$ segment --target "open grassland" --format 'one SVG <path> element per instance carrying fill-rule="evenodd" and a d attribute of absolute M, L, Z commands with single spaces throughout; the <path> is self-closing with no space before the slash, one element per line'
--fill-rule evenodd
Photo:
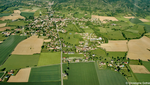
<path fill-rule="evenodd" d="M 56 81 L 60 81 L 61 78 L 60 65 L 51 65 L 53 66 L 48 66 L 40 67 L 32 68 L 31 71 L 29 79 L 29 82 L 45 82 Z"/>
<path fill-rule="evenodd" d="M 144 61 L 142 61 L 143 65 L 149 70 L 150 73 L 150 62 Z"/>
<path fill-rule="evenodd" d="M 139 34 L 141 35 L 145 32 L 144 27 L 145 26 L 139 25 L 134 25 L 134 26 L 126 30 L 127 31 Z"/>
<path fill-rule="evenodd" d="M 18 73 L 14 76 L 11 76 L 7 82 L 28 82 L 29 77 L 31 68 L 23 68 L 25 69 L 20 69 Z"/>
<path fill-rule="evenodd" d="M 141 82 L 150 82 L 150 74 L 147 74 L 135 73 L 136 76 L 140 83 Z"/>
<path fill-rule="evenodd" d="M 100 32 L 103 33 L 107 33 L 107 32 L 106 28 L 100 27 L 98 28 L 100 28 Z"/>
<path fill-rule="evenodd" d="M 149 50 L 150 46 L 149 41 L 150 43 L 150 39 L 148 37 L 144 36 L 143 37 L 139 39 L 131 40 L 128 42 L 128 46 L 129 50 L 127 56 L 127 58 L 133 59 L 137 60 L 140 59 L 144 61 L 148 61 L 146 60 L 150 59 L 150 55 L 149 57 L 150 53 Z"/>
<path fill-rule="evenodd" d="M 41 53 L 41 47 L 43 44 L 43 39 L 37 38 L 37 36 L 32 36 L 28 38 L 19 43 L 16 47 L 12 53 L 12 54 L 25 55 L 33 55 L 31 54 Z"/>
<path fill-rule="evenodd" d="M 113 71 L 109 69 L 99 69 L 97 63 L 95 63 L 96 70 L 99 82 L 99 85 L 126 85 L 127 80 L 126 80 L 124 76 L 117 72 Z"/>
<path fill-rule="evenodd" d="M 37 66 L 40 55 L 38 54 L 39 55 L 35 54 L 37 55 L 11 55 L 6 61 L 0 68 L 3 69 L 1 68 L 6 68 L 6 70 L 17 69 L 28 67 L 31 66 L 29 67 L 33 66 Z"/>
<path fill-rule="evenodd" d="M 23 21 L 15 21 L 13 22 L 7 23 L 7 26 L 24 26 L 28 24 Z"/>
<path fill-rule="evenodd" d="M 132 65 L 139 65 L 140 64 L 139 60 L 130 60 L 129 64 Z"/>
<path fill-rule="evenodd" d="M 124 51 L 124 52 L 128 51 L 127 46 L 127 40 L 121 40 L 115 41 L 109 40 L 109 43 L 103 44 L 101 44 L 101 47 L 105 49 L 107 51 L 118 51 L 116 52 L 122 51 L 120 52 Z"/>
<path fill-rule="evenodd" d="M 60 52 L 56 52 L 52 53 L 42 53 L 40 54 L 40 58 L 38 62 L 38 66 L 51 65 L 56 64 L 60 64 L 61 60 L 61 56 Z"/>
<path fill-rule="evenodd" d="M 68 80 L 64 80 L 64 85 L 99 85 L 99 84 L 96 72 L 94 65 L 94 63 L 92 62 L 90 63 L 70 63 L 69 65 L 69 69 L 68 73 L 69 71 L 68 75 L 69 73 Z M 66 68 L 66 64 L 63 64 L 63 70 L 67 69 Z"/>
<path fill-rule="evenodd" d="M 86 32 L 84 33 L 93 33 L 94 31 L 88 27 L 89 28 L 84 28 L 82 29 Z"/>
<path fill-rule="evenodd" d="M 8 57 L 10 54 L 14 49 L 17 45 L 17 44 L 26 38 L 26 36 L 24 36 L 12 35 L 6 39 L 1 45 L 0 43 L 0 65 L 4 63 L 4 62 Z"/>

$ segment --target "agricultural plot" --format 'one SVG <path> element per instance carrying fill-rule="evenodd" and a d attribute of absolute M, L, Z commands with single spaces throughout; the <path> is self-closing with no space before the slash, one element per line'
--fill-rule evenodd
<path fill-rule="evenodd" d="M 6 39 L 9 37 L 6 37 L 2 34 L 0 34 L 0 40 L 1 42 Z"/>
<path fill-rule="evenodd" d="M 100 27 L 100 32 L 103 33 L 107 33 L 107 32 L 106 28 Z"/>
<path fill-rule="evenodd" d="M 149 20 L 145 19 L 138 19 L 141 20 L 143 22 L 149 22 Z"/>
<path fill-rule="evenodd" d="M 4 63 L 4 62 L 8 57 L 10 54 L 14 49 L 17 45 L 17 44 L 26 38 L 26 36 L 24 36 L 12 35 L 6 39 L 1 45 L 0 43 L 0 65 Z"/>
<path fill-rule="evenodd" d="M 69 66 L 68 80 L 64 80 L 64 85 L 99 85 L 99 84 L 96 72 L 94 65 L 94 63 L 92 62 L 90 63 L 70 63 Z M 63 64 L 63 70 L 67 69 L 66 68 L 66 64 Z"/>
<path fill-rule="evenodd" d="M 103 44 L 101 44 L 102 49 L 103 48 L 107 51 L 117 51 L 118 52 L 123 51 L 124 52 L 128 51 L 127 44 L 127 40 L 121 40 L 115 41 L 109 40 L 109 43 Z"/>
<path fill-rule="evenodd" d="M 123 33 L 127 39 L 133 39 L 136 38 L 134 39 L 141 37 L 141 35 L 137 33 L 130 32 L 126 31 L 123 31 Z M 130 31 L 131 31 L 131 30 L 130 29 Z M 134 30 L 134 32 L 135 32 L 135 31 Z"/>
<path fill-rule="evenodd" d="M 145 31 L 148 32 L 150 32 L 150 28 L 149 30 L 150 26 L 150 25 L 144 24 L 145 23 L 140 23 L 141 26 L 142 24 L 145 28 Z"/>
<path fill-rule="evenodd" d="M 97 56 L 99 57 L 100 56 L 106 56 L 106 52 L 102 49 L 98 49 L 90 51 Z"/>
<path fill-rule="evenodd" d="M 143 64 L 148 70 L 150 73 L 150 62 L 144 61 L 142 61 Z"/>
<path fill-rule="evenodd" d="M 124 40 L 125 38 L 123 36 L 121 31 L 113 31 L 115 32 L 111 32 L 107 33 L 109 37 L 108 36 L 109 40 Z"/>
<path fill-rule="evenodd" d="M 131 68 L 134 73 L 141 73 L 150 74 L 150 72 L 142 65 L 130 65 Z"/>
<path fill-rule="evenodd" d="M 39 59 L 40 55 L 11 55 L 6 61 L 0 68 L 1 69 L 6 68 L 6 70 L 17 69 L 28 67 L 35 66 L 37 66 Z"/>
<path fill-rule="evenodd" d="M 4 74 L 4 72 L 0 72 L 0 78 L 2 78 Z"/>
<path fill-rule="evenodd" d="M 4 82 L 0 84 L 7 85 L 61 85 L 61 81 L 56 81 L 58 82 L 53 81 L 55 82 L 16 82 L 18 83 L 12 82 Z"/>
<path fill-rule="evenodd" d="M 31 71 L 29 79 L 29 82 L 45 82 L 56 81 L 60 81 L 61 79 L 61 78 L 60 74 L 61 76 L 60 65 L 51 65 L 53 66 L 48 66 L 40 67 L 32 68 Z"/>
<path fill-rule="evenodd" d="M 74 54 L 63 54 L 63 57 L 83 57 L 85 55 L 76 53 Z"/>
<path fill-rule="evenodd" d="M 0 27 L 0 31 L 3 31 L 7 29 L 11 29 L 11 27 L 2 27 L 1 29 Z"/>
<path fill-rule="evenodd" d="M 135 24 L 142 23 L 144 23 L 142 21 L 137 18 L 133 18 L 129 19 L 129 21 Z"/>
<path fill-rule="evenodd" d="M 147 74 L 135 73 L 136 76 L 140 83 L 141 82 L 150 82 L 150 74 Z"/>
<path fill-rule="evenodd" d="M 0 27 L 2 27 L 6 26 L 6 23 L 2 23 L 1 25 L 0 23 Z"/>
<path fill-rule="evenodd" d="M 126 56 L 126 52 L 107 52 L 109 57 L 115 57 L 113 58 L 121 57 L 125 57 Z"/>
<path fill-rule="evenodd" d="M 139 25 L 134 25 L 134 26 L 126 30 L 127 31 L 140 34 L 141 35 L 145 32 L 144 27 L 145 26 Z"/>
<path fill-rule="evenodd" d="M 0 13 L 0 17 L 7 16 L 11 15 L 13 13 L 2 13 L 1 15 Z"/>
<path fill-rule="evenodd" d="M 28 18 L 31 16 L 34 17 L 34 13 L 30 12 L 21 12 L 21 14 L 20 15 L 25 17 Z"/>
<path fill-rule="evenodd" d="M 148 37 L 144 36 L 143 37 L 139 39 L 131 40 L 128 42 L 128 46 L 129 50 L 127 56 L 127 58 L 133 59 L 137 60 L 140 59 L 144 61 L 148 61 L 146 60 L 150 59 L 150 55 L 149 57 L 150 53 L 149 50 L 150 46 L 149 41 L 150 43 L 150 39 Z"/>
<path fill-rule="evenodd" d="M 14 76 L 11 76 L 7 82 L 28 82 L 29 77 L 31 68 L 23 68 L 25 69 L 20 69 L 18 73 Z"/>
<path fill-rule="evenodd" d="M 28 24 L 23 21 L 15 21 L 13 22 L 7 23 L 8 26 L 24 26 Z"/>
<path fill-rule="evenodd" d="M 38 66 L 51 65 L 56 64 L 60 64 L 61 60 L 61 56 L 60 52 L 55 52 L 53 53 L 41 53 L 40 56 L 38 63 Z"/>
<path fill-rule="evenodd" d="M 37 36 L 32 36 L 28 38 L 19 43 L 16 47 L 12 53 L 12 54 L 25 55 L 31 55 L 37 53 L 41 53 L 41 47 L 43 44 L 43 39 L 37 38 Z"/>

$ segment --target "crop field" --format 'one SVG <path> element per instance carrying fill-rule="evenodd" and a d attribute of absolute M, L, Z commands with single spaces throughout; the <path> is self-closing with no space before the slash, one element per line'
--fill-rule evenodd
<path fill-rule="evenodd" d="M 147 74 L 135 73 L 136 76 L 140 83 L 141 82 L 150 82 L 150 74 Z"/>
<path fill-rule="evenodd" d="M 1 83 L 0 81 L 0 84 L 5 85 L 61 85 L 61 81 L 56 81 L 58 82 L 53 81 L 55 82 L 16 82 L 18 83 L 12 82 L 13 83 L 9 82 L 5 82 Z"/>
<path fill-rule="evenodd" d="M 15 21 L 13 22 L 7 23 L 8 27 L 9 25 L 12 26 L 24 26 L 28 24 L 23 21 Z"/>
<path fill-rule="evenodd" d="M 11 27 L 2 27 L 1 29 L 0 27 L 0 31 L 3 31 L 7 29 L 11 29 Z"/>
<path fill-rule="evenodd" d="M 37 36 L 32 36 L 28 38 L 19 43 L 16 47 L 12 53 L 12 54 L 25 55 L 31 55 L 37 53 L 41 53 L 41 47 L 43 44 L 43 39 L 37 38 Z"/>
<path fill-rule="evenodd" d="M 64 80 L 64 85 L 99 85 L 99 84 L 96 72 L 94 65 L 94 63 L 92 62 L 90 63 L 70 63 L 69 65 L 69 69 L 68 73 L 69 71 L 68 75 L 69 73 L 68 80 Z M 66 64 L 63 65 L 63 70 L 67 69 L 66 68 Z"/>
<path fill-rule="evenodd" d="M 2 13 L 1 15 L 0 13 L 0 17 L 7 16 L 11 15 L 13 13 Z"/>
<path fill-rule="evenodd" d="M 31 69 L 32 68 L 23 68 L 25 69 L 20 69 L 18 73 L 14 76 L 11 76 L 7 82 L 28 82 L 29 77 Z"/>
<path fill-rule="evenodd" d="M 113 58 L 121 57 L 125 57 L 126 53 L 127 52 L 107 52 L 109 57 L 115 57 Z"/>
<path fill-rule="evenodd" d="M 8 57 L 10 54 L 14 49 L 17 45 L 17 44 L 26 38 L 26 36 L 24 36 L 12 35 L 6 39 L 1 45 L 0 43 L 0 65 L 4 63 L 4 62 Z"/>
<path fill-rule="evenodd" d="M 141 73 L 150 74 L 150 72 L 142 65 L 130 65 L 131 68 L 134 73 Z"/>
<path fill-rule="evenodd" d="M 105 49 L 107 51 L 114 51 L 118 52 L 123 51 L 125 52 L 128 51 L 127 46 L 127 40 L 119 40 L 117 41 L 109 40 L 109 42 L 105 44 L 101 44 L 101 47 Z"/>
<path fill-rule="evenodd" d="M 38 63 L 38 66 L 51 65 L 56 64 L 60 64 L 61 60 L 61 56 L 60 52 L 55 52 L 53 53 L 41 53 L 40 56 Z"/>
<path fill-rule="evenodd" d="M 8 38 L 8 37 L 3 36 L 3 34 L 0 34 L 0 41 L 2 41 Z"/>
<path fill-rule="evenodd" d="M 126 35 L 124 36 L 129 39 L 130 37 L 130 39 L 135 38 L 139 38 L 141 35 L 137 33 L 136 33 L 125 31 L 122 32 Z"/>
<path fill-rule="evenodd" d="M 28 18 L 31 16 L 34 16 L 34 13 L 30 12 L 21 12 L 21 14 L 20 15 L 25 17 Z"/>
<path fill-rule="evenodd" d="M 83 57 L 85 55 L 76 53 L 74 54 L 63 54 L 63 57 Z"/>
<path fill-rule="evenodd" d="M 148 69 L 150 73 L 150 62 L 144 61 L 142 61 L 143 65 L 147 68 L 147 71 Z"/>
<path fill-rule="evenodd" d="M 23 68 L 31 66 L 37 66 L 39 59 L 40 55 L 38 54 L 34 55 L 11 55 L 1 67 L 0 66 L 1 69 L 6 68 L 6 70 L 16 69 Z"/>
<path fill-rule="evenodd" d="M 2 23 L 1 25 L 0 23 L 0 27 L 2 27 L 6 26 L 6 23 Z"/>
<path fill-rule="evenodd" d="M 0 79 L 4 74 L 4 72 L 0 72 Z"/>
<path fill-rule="evenodd" d="M 61 73 L 60 69 L 60 65 L 51 65 L 53 66 L 48 66 L 40 67 L 32 68 L 31 71 L 29 79 L 29 82 L 45 82 L 56 81 L 60 81 L 61 79 L 61 78 L 60 74 L 61 76 L 60 72 Z"/>
<path fill-rule="evenodd" d="M 146 60 L 150 59 L 150 55 L 149 57 L 150 53 L 148 49 L 149 47 L 150 49 L 149 41 L 150 43 L 150 39 L 148 37 L 144 36 L 143 37 L 139 39 L 131 40 L 128 42 L 129 52 L 128 50 L 127 58 L 133 59 L 137 60 L 140 59 L 144 61 L 148 61 Z"/>
<path fill-rule="evenodd" d="M 121 31 L 113 31 L 115 32 L 111 32 L 107 33 L 109 37 L 110 40 L 120 40 L 118 39 L 123 40 L 125 39 L 123 36 Z"/>
<path fill-rule="evenodd" d="M 100 27 L 100 32 L 103 33 L 107 33 L 107 32 L 106 28 Z"/>
<path fill-rule="evenodd" d="M 141 20 L 143 22 L 149 22 L 149 20 L 145 19 L 138 19 Z"/>

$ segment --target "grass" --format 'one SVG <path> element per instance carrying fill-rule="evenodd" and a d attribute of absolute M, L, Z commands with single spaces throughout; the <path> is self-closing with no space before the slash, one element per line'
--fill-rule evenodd
<path fill-rule="evenodd" d="M 97 77 L 96 71 L 94 65 L 94 63 L 92 62 L 90 63 L 70 63 L 69 66 L 68 80 L 64 80 L 64 85 L 99 85 L 99 83 Z M 66 64 L 63 64 L 63 70 L 67 69 L 66 68 Z"/>
<path fill-rule="evenodd" d="M 63 54 L 63 57 L 85 57 L 83 56 L 85 55 L 76 53 L 74 54 Z"/>
<path fill-rule="evenodd" d="M 150 73 L 150 62 L 144 61 L 142 61 L 143 65 L 149 70 Z"/>
<path fill-rule="evenodd" d="M 10 54 L 14 49 L 17 45 L 17 44 L 26 38 L 26 36 L 24 36 L 12 35 L 6 39 L 1 45 L 0 43 L 0 65 L 4 63 L 4 62 L 8 57 Z"/>
<path fill-rule="evenodd" d="M 139 61 L 137 60 L 130 60 L 129 64 L 132 65 L 139 65 Z"/>
<path fill-rule="evenodd" d="M 51 65 L 53 66 L 48 66 L 40 67 L 32 68 L 31 71 L 29 79 L 29 82 L 45 82 L 56 81 L 60 81 L 61 79 L 61 78 L 60 74 L 61 76 L 60 71 L 60 65 Z"/>
<path fill-rule="evenodd" d="M 34 13 L 30 12 L 21 12 L 21 14 L 20 15 L 25 17 L 28 18 L 31 16 L 34 16 Z"/>
<path fill-rule="evenodd" d="M 150 26 L 150 25 L 145 24 L 143 23 L 139 23 L 139 24 L 144 26 L 146 31 L 146 32 L 150 32 L 150 28 L 149 30 Z"/>
<path fill-rule="evenodd" d="M 125 38 L 123 36 L 121 31 L 116 31 L 112 32 L 109 32 L 108 35 L 110 40 L 124 40 Z"/>
<path fill-rule="evenodd" d="M 135 24 L 142 23 L 144 23 L 142 21 L 137 18 L 130 18 L 129 21 Z"/>
<path fill-rule="evenodd" d="M 7 23 L 7 26 L 24 26 L 28 24 L 23 21 L 15 21 L 13 22 Z"/>
<path fill-rule="evenodd" d="M 16 82 L 18 83 L 12 82 L 14 83 L 9 82 L 5 83 L 7 82 L 1 82 L 3 83 L 0 82 L 1 85 L 60 85 L 62 83 L 59 81 L 55 82 L 22 82 L 24 83 L 20 82 Z"/>
<path fill-rule="evenodd" d="M 109 69 L 99 69 L 97 63 L 95 63 L 96 70 L 98 77 L 98 78 L 100 85 L 126 85 L 127 80 L 126 80 L 124 76 L 117 72 L 113 71 Z"/>
<path fill-rule="evenodd" d="M 150 82 L 150 74 L 147 74 L 135 73 L 136 76 L 140 83 L 141 82 Z"/>
<path fill-rule="evenodd" d="M 87 33 L 93 33 L 94 31 L 88 27 L 89 28 L 83 28 L 86 34 Z"/>
<path fill-rule="evenodd" d="M 102 49 L 98 49 L 90 51 L 93 53 L 91 54 L 94 54 L 99 57 L 100 56 L 104 56 L 105 57 L 106 56 L 106 52 Z"/>
<path fill-rule="evenodd" d="M 2 41 L 8 38 L 9 37 L 4 37 L 3 34 L 0 34 L 0 41 Z"/>
<path fill-rule="evenodd" d="M 41 55 L 11 55 L 7 60 L 0 68 L 3 69 L 1 68 L 6 68 L 6 70 L 17 69 L 28 67 L 34 66 L 38 64 L 39 56 Z"/>
<path fill-rule="evenodd" d="M 4 74 L 4 72 L 0 72 L 0 79 Z"/>
<path fill-rule="evenodd" d="M 140 38 L 141 35 L 137 33 L 127 32 L 129 31 L 123 31 L 123 33 L 124 33 L 126 38 L 135 39 L 133 38 L 137 39 L 135 38 Z"/>
<path fill-rule="evenodd" d="M 11 15 L 13 13 L 2 13 L 1 15 L 0 13 L 0 17 L 7 16 Z"/>
<path fill-rule="evenodd" d="M 49 65 L 56 64 L 60 64 L 61 60 L 61 57 L 60 52 L 56 52 L 52 53 L 41 53 L 38 63 L 38 66 Z"/>
<path fill-rule="evenodd" d="M 107 52 L 109 57 L 115 57 L 113 58 L 121 57 L 125 57 L 126 56 L 126 52 Z"/>
<path fill-rule="evenodd" d="M 107 32 L 106 28 L 100 27 L 100 32 L 103 33 L 107 33 Z"/>

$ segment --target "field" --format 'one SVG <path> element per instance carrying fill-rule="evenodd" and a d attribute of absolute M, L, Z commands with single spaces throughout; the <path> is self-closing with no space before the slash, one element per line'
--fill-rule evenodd
<path fill-rule="evenodd" d="M 143 65 L 149 70 L 150 73 L 150 62 L 144 61 L 142 61 Z"/>
<path fill-rule="evenodd" d="M 3 31 L 7 29 L 11 29 L 11 27 L 2 27 L 1 29 L 0 27 L 0 31 Z"/>
<path fill-rule="evenodd" d="M 99 57 L 100 56 L 106 56 L 106 52 L 102 49 L 98 49 L 90 51 L 97 56 Z"/>
<path fill-rule="evenodd" d="M 28 38 L 19 43 L 16 47 L 12 53 L 12 54 L 25 55 L 31 55 L 37 53 L 41 53 L 41 47 L 43 43 L 43 39 L 37 38 L 37 36 L 32 36 Z"/>
<path fill-rule="evenodd" d="M 28 24 L 23 21 L 15 21 L 13 22 L 7 23 L 7 26 L 24 26 Z"/>
<path fill-rule="evenodd" d="M 69 71 L 68 75 L 69 73 L 68 80 L 64 80 L 64 85 L 99 85 L 99 84 L 96 72 L 94 65 L 94 63 L 92 62 L 90 63 L 70 63 L 69 65 L 69 69 L 68 73 Z M 66 68 L 66 64 L 63 64 L 63 70 L 67 69 Z"/>
<path fill-rule="evenodd" d="M 61 60 L 60 56 L 61 58 L 61 56 L 60 52 L 55 52 L 53 53 L 41 53 L 40 56 L 38 63 L 38 66 L 48 65 L 59 64 L 60 64 Z"/>
<path fill-rule="evenodd" d="M 135 73 L 136 76 L 140 83 L 141 82 L 150 82 L 150 74 L 147 74 Z"/>
<path fill-rule="evenodd" d="M 106 28 L 100 27 L 100 32 L 103 33 L 107 33 L 107 32 Z"/>
<path fill-rule="evenodd" d="M 150 55 L 149 57 L 150 53 L 149 51 L 150 45 L 149 46 L 150 39 L 148 37 L 144 36 L 143 37 L 139 39 L 131 40 L 128 42 L 129 51 L 127 55 L 127 58 L 133 59 L 137 60 L 140 59 L 144 61 L 148 61 L 146 60 L 150 59 Z"/>
<path fill-rule="evenodd" d="M 102 85 L 126 85 L 125 82 L 127 82 L 124 76 L 117 72 L 113 71 L 109 69 L 99 69 L 97 65 L 97 63 L 95 63 L 96 71 L 98 76 L 99 84 Z"/>
<path fill-rule="evenodd" d="M 6 23 L 2 23 L 1 25 L 0 23 L 0 27 L 2 27 L 6 26 Z"/>
<path fill-rule="evenodd" d="M 129 30 L 128 31 L 123 31 L 124 34 L 125 34 L 125 36 L 127 39 L 138 38 L 142 36 L 140 34 L 134 33 L 133 32 L 128 32 Z M 134 31 L 134 32 L 136 32 Z M 131 30 L 130 30 L 131 31 Z"/>
<path fill-rule="evenodd" d="M 3 34 L 0 34 L 0 41 L 2 41 L 8 38 L 9 37 L 4 37 Z"/>
<path fill-rule="evenodd" d="M 14 76 L 11 76 L 7 82 L 28 82 L 29 77 L 31 68 L 23 68 L 25 69 L 20 69 L 18 73 Z"/>
<path fill-rule="evenodd" d="M 124 40 L 125 38 L 123 36 L 121 31 L 116 31 L 107 33 L 108 34 L 108 38 L 111 40 Z"/>
<path fill-rule="evenodd" d="M 121 40 L 115 41 L 109 40 L 109 42 L 105 44 L 101 44 L 101 47 L 105 49 L 107 50 L 105 51 L 126 51 L 124 52 L 128 51 L 127 44 L 127 40 Z"/>
<path fill-rule="evenodd" d="M 50 66 L 40 67 L 32 68 L 31 71 L 29 79 L 29 82 L 45 82 L 56 81 L 60 81 L 61 77 L 60 74 L 61 76 L 60 71 L 60 65 L 54 65 Z"/>
<path fill-rule="evenodd" d="M 63 57 L 83 57 L 85 55 L 76 53 L 74 54 L 63 54 Z"/>
<path fill-rule="evenodd" d="M 114 17 L 102 16 L 92 15 L 92 19 L 95 19 L 96 18 L 100 20 L 101 22 L 106 23 L 105 19 L 106 20 L 119 21 Z"/>
<path fill-rule="evenodd" d="M 115 57 L 113 58 L 121 57 L 125 57 L 126 56 L 126 52 L 107 52 L 109 57 Z"/>
<path fill-rule="evenodd" d="M 149 20 L 145 19 L 138 19 L 141 20 L 143 22 L 149 22 Z"/>
<path fill-rule="evenodd" d="M 31 16 L 35 17 L 34 16 L 34 13 L 30 12 L 21 12 L 21 14 L 20 15 L 25 17 L 28 18 Z"/>
<path fill-rule="evenodd" d="M 0 79 L 4 74 L 4 72 L 0 72 Z"/>
<path fill-rule="evenodd" d="M 1 15 L 0 13 L 0 17 L 7 16 L 11 15 L 13 13 L 2 13 Z"/>
<path fill-rule="evenodd" d="M 10 54 L 14 49 L 17 45 L 17 44 L 26 38 L 25 36 L 12 35 L 6 39 L 1 45 L 0 43 L 0 65 L 4 63 L 4 62 L 8 57 Z"/>
<path fill-rule="evenodd" d="M 130 65 L 131 68 L 134 73 L 141 73 L 150 74 L 150 72 L 142 65 Z"/>
<path fill-rule="evenodd" d="M 37 66 L 39 59 L 40 55 L 38 54 L 39 55 L 35 54 L 37 55 L 11 55 L 6 61 L 0 68 L 1 69 L 6 68 L 6 70 L 17 69 L 28 67 L 35 66 Z"/>
<path fill-rule="evenodd" d="M 124 16 L 124 18 L 130 19 L 131 18 L 136 18 L 134 16 L 128 17 Z"/>
<path fill-rule="evenodd" d="M 17 83 L 13 82 L 12 83 L 10 82 L 0 82 L 0 84 L 5 85 L 61 85 L 61 82 L 60 81 L 54 82 L 56 81 L 52 82 L 15 82 Z"/>

